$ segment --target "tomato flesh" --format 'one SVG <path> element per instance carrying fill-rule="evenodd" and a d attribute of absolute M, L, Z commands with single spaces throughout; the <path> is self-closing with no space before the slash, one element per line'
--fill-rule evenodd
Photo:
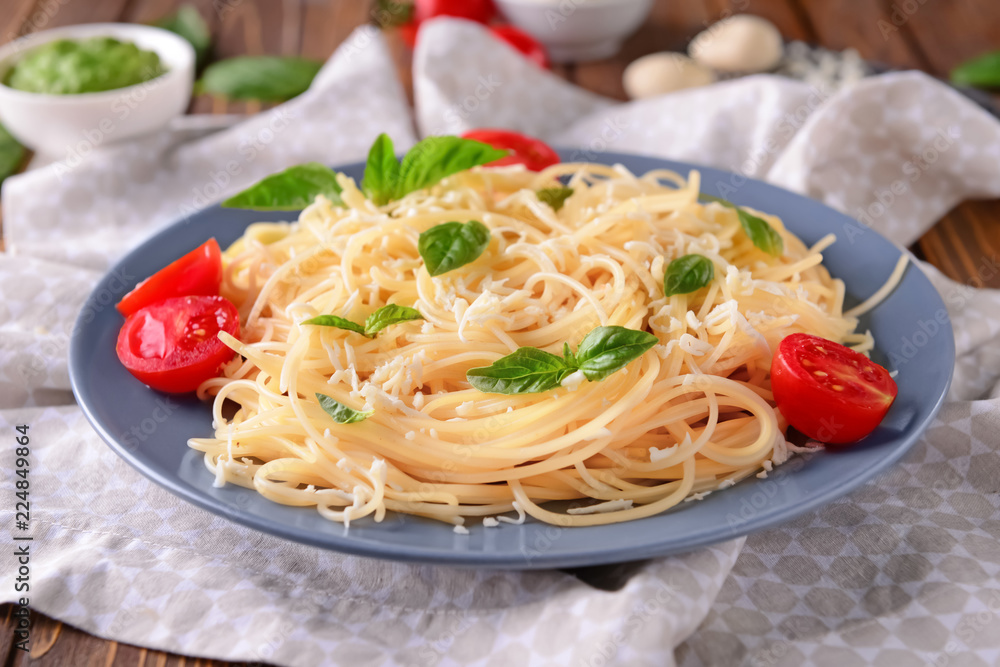
<path fill-rule="evenodd" d="M 221 366 L 234 357 L 234 352 L 218 339 L 220 330 L 239 338 L 239 318 L 237 308 L 227 299 L 217 296 L 186 296 L 167 299 L 145 307 L 129 316 L 120 331 L 116 348 L 119 360 L 132 375 L 154 389 L 170 393 L 183 393 L 194 391 L 204 381 L 216 375 Z"/>
<path fill-rule="evenodd" d="M 520 52 L 527 58 L 543 69 L 549 69 L 551 65 L 547 52 L 543 45 L 527 33 L 511 25 L 491 27 L 491 31 L 494 35 Z"/>
<path fill-rule="evenodd" d="M 170 264 L 139 284 L 116 305 L 119 312 L 128 316 L 147 306 L 165 299 L 182 296 L 218 296 L 222 277 L 222 267 L 221 250 L 216 240 L 213 238 Z"/>
<path fill-rule="evenodd" d="M 548 167 L 559 163 L 560 159 L 556 151 L 540 140 L 530 136 L 507 130 L 495 129 L 475 129 L 462 134 L 464 138 L 476 140 L 490 145 L 498 149 L 511 151 L 510 155 L 490 163 L 489 166 L 495 167 L 521 164 L 533 171 L 541 171 Z"/>
<path fill-rule="evenodd" d="M 863 355 L 837 343 L 809 334 L 792 334 L 782 340 L 772 361 L 771 380 L 775 402 L 788 423 L 809 437 L 828 444 L 840 444 L 854 442 L 870 434 L 882 420 L 897 396 L 897 386 L 886 370 Z"/>

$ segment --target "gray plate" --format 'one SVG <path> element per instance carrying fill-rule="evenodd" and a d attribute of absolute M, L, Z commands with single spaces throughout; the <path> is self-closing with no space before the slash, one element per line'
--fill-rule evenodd
<path fill-rule="evenodd" d="M 223 209 L 215 205 L 174 224 L 132 251 L 98 284 L 77 321 L 69 354 L 72 387 L 87 417 L 104 440 L 137 470 L 184 500 L 248 526 L 286 539 L 354 554 L 407 561 L 466 566 L 519 569 L 584 566 L 640 559 L 686 551 L 770 527 L 830 503 L 888 468 L 915 443 L 943 403 L 955 362 L 954 338 L 941 298 L 920 270 L 910 266 L 898 288 L 861 323 L 875 334 L 879 348 L 873 358 L 898 370 L 899 397 L 882 425 L 858 447 L 793 458 L 764 480 L 752 478 L 702 501 L 684 503 L 675 511 L 636 521 L 606 526 L 565 529 L 534 522 L 487 529 L 476 523 L 467 536 L 455 534 L 449 526 L 418 518 L 391 514 L 379 525 L 369 519 L 353 522 L 349 531 L 320 517 L 314 509 L 277 506 L 252 491 L 231 485 L 216 489 L 199 453 L 187 448 L 186 439 L 212 434 L 210 408 L 191 397 L 166 397 L 138 383 L 117 361 L 114 345 L 123 320 L 111 305 L 137 282 L 213 236 L 224 247 L 238 238 L 252 221 L 294 219 L 294 214 L 272 214 Z M 601 163 L 622 163 L 637 174 L 664 167 L 684 173 L 693 168 L 701 170 L 704 192 L 724 194 L 719 185 L 739 185 L 730 199 L 780 216 L 788 227 L 809 245 L 832 231 L 839 241 L 824 254 L 831 273 L 843 279 L 854 302 L 871 294 L 886 281 L 902 250 L 871 230 L 820 203 L 773 186 L 714 169 L 644 157 L 608 153 L 597 158 Z M 360 180 L 362 164 L 353 164 L 341 170 Z"/>

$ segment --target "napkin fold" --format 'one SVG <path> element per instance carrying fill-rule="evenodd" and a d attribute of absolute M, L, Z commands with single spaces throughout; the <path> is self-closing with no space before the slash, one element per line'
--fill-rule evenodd
<path fill-rule="evenodd" d="M 69 395 L 66 357 L 73 319 L 103 269 L 154 230 L 275 171 L 311 159 L 333 164 L 362 159 L 376 134 L 387 130 L 401 150 L 414 142 L 409 110 L 380 35 L 362 27 L 335 53 L 307 94 L 208 138 L 185 144 L 169 133 L 92 151 L 76 165 L 72 156 L 6 181 L 3 192 L 6 255 L 0 256 L 0 433 L 29 423 L 32 446 L 32 608 L 101 636 L 164 650 L 232 660 L 262 660 L 279 665 L 740 664 L 897 664 L 945 659 L 947 664 L 996 664 L 1000 657 L 1000 503 L 996 491 L 1000 460 L 994 435 L 1000 423 L 1000 293 L 959 285 L 921 264 L 943 296 L 955 326 L 959 356 L 949 405 L 904 462 L 850 496 L 778 529 L 680 556 L 581 573 L 473 571 L 375 561 L 293 544 L 253 531 L 181 502 L 134 471 L 98 439 Z M 535 67 L 473 25 L 451 19 L 426 24 L 414 61 L 415 117 L 422 134 L 459 132 L 474 126 L 509 126 L 579 150 L 581 160 L 604 151 L 639 152 L 723 167 L 743 176 L 763 178 L 828 202 L 898 242 L 908 244 L 958 200 L 997 195 L 1000 187 L 1000 125 L 948 88 L 919 73 L 880 76 L 833 95 L 775 77 L 757 76 L 625 105 L 593 95 Z M 7 552 L 0 561 L 5 577 L 17 569 Z M 5 488 L 13 488 L 12 466 L 4 466 Z M 14 461 L 10 437 L 0 447 Z M 11 524 L 13 500 L 2 510 Z"/>

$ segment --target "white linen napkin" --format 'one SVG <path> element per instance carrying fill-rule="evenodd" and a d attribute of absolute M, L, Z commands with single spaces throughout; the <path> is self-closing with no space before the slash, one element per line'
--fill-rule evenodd
<path fill-rule="evenodd" d="M 955 284 L 923 265 L 947 302 L 955 326 L 959 357 L 950 404 L 906 461 L 842 501 L 778 529 L 682 556 L 587 573 L 604 591 L 567 573 L 472 571 L 374 561 L 296 545 L 239 526 L 183 503 L 134 472 L 97 438 L 68 394 L 66 353 L 73 317 L 100 271 L 143 237 L 175 218 L 287 165 L 314 159 L 333 164 L 362 158 L 377 132 L 388 131 L 401 149 L 413 143 L 408 110 L 380 36 L 363 27 L 335 54 L 309 93 L 238 127 L 180 147 L 168 135 L 94 151 L 79 166 L 60 170 L 58 163 L 11 179 L 3 186 L 4 230 L 10 252 L 0 258 L 0 433 L 29 423 L 32 446 L 32 608 L 106 638 L 188 654 L 289 665 L 654 665 L 689 664 L 891 664 L 972 655 L 973 664 L 993 664 L 998 657 L 1000 542 L 1000 455 L 993 435 L 1000 424 L 1000 294 Z M 775 77 L 756 77 L 625 105 L 586 93 L 526 62 L 473 24 L 442 19 L 424 27 L 415 63 L 416 116 L 422 132 L 456 132 L 474 126 L 510 126 L 580 150 L 581 157 L 604 150 L 647 153 L 719 166 L 805 192 L 851 214 L 860 206 L 874 228 L 907 244 L 957 200 L 1000 193 L 1000 125 L 944 86 L 914 72 L 880 77 L 832 97 Z M 284 113 L 291 119 L 252 159 L 241 161 L 241 150 Z M 215 177 L 231 160 L 240 168 L 228 184 Z M 0 570 L 10 581 L 17 564 L 5 552 Z M 4 436 L 3 460 L 14 461 L 13 437 Z M 950 138 L 931 159 L 930 149 L 941 136 Z M 5 485 L 13 489 L 12 465 L 7 464 Z M 889 201 L 897 180 L 907 187 Z M 13 500 L 2 509 L 11 525 Z"/>

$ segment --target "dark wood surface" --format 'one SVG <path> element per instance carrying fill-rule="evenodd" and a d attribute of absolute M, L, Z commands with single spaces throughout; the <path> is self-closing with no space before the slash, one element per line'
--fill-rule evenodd
<path fill-rule="evenodd" d="M 729 15 L 734 10 L 762 15 L 775 23 L 786 38 L 803 40 L 835 49 L 855 48 L 864 58 L 896 68 L 916 68 L 944 78 L 953 66 L 984 51 L 1000 49 L 1000 4 L 995 0 L 939 0 L 932 2 L 895 3 L 895 8 L 907 4 L 918 7 L 911 15 L 897 15 L 898 30 L 883 31 L 880 21 L 892 24 L 895 0 L 658 0 L 649 20 L 613 60 L 557 67 L 556 73 L 595 92 L 624 100 L 621 78 L 626 63 L 644 54 L 662 50 L 683 50 L 690 38 L 709 24 Z M 372 19 L 369 0 L 196 0 L 200 10 L 211 26 L 216 58 L 247 54 L 299 55 L 325 60 L 355 27 Z M 4 666 L 201 667 L 238 664 L 172 655 L 100 639 L 34 612 L 32 620 L 30 652 L 14 650 L 11 605 L 1 607 L 0 652 Z M 1000 246 L 1000 200 L 964 202 L 949 213 L 912 248 L 956 281 L 983 287 L 977 271 L 997 257 Z M 76 23 L 106 21 L 152 22 L 176 9 L 180 0 L 0 0 L 0 44 L 32 31 Z M 192 113 L 253 113 L 261 108 L 255 103 L 225 103 L 202 96 L 192 102 Z M 411 53 L 392 31 L 388 31 L 399 73 L 409 92 Z M 1000 288 L 1000 275 L 993 275 L 985 285 Z"/>

